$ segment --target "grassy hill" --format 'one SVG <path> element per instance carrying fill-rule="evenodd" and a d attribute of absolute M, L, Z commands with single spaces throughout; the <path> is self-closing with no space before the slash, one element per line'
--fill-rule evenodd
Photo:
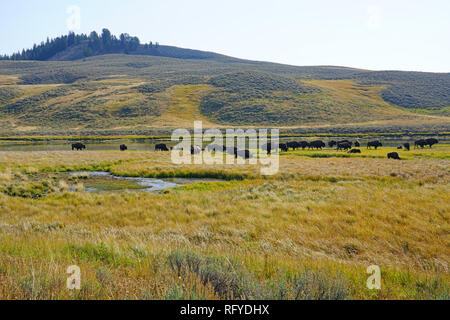
<path fill-rule="evenodd" d="M 0 61 L 0 135 L 67 134 L 139 134 L 168 133 L 172 128 L 189 126 L 195 120 L 202 119 L 206 126 L 276 126 L 292 131 L 331 131 L 342 132 L 369 131 L 450 131 L 450 74 L 421 73 L 392 71 L 379 72 L 331 66 L 301 67 L 236 59 L 212 53 L 165 46 L 160 46 L 157 56 L 154 49 L 139 49 L 133 54 L 109 54 L 69 61 L 52 61 L 76 58 L 73 48 L 60 53 L 49 61 Z"/>

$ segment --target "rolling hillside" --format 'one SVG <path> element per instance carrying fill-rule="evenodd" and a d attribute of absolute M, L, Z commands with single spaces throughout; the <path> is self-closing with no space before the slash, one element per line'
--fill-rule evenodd
<path fill-rule="evenodd" d="M 130 54 L 112 53 L 80 57 L 84 43 L 79 43 L 59 52 L 46 61 L 0 61 L 0 135 L 65 134 L 138 134 L 167 133 L 173 128 L 187 126 L 195 120 L 202 119 L 206 126 L 230 127 L 275 126 L 297 132 L 322 131 L 348 132 L 363 131 L 450 131 L 450 74 L 443 74 L 391 71 L 374 72 L 349 68 L 328 66 L 314 67 L 300 67 L 243 60 L 212 53 L 166 46 L 155 48 L 140 46 Z"/>

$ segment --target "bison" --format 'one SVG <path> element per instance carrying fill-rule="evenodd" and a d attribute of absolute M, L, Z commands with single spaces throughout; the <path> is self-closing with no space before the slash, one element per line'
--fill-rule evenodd
<path fill-rule="evenodd" d="M 371 141 L 367 143 L 367 149 L 371 149 L 369 148 L 374 147 L 376 150 L 378 147 L 382 147 L 382 143 L 380 141 L 376 140 L 375 141 Z"/>
<path fill-rule="evenodd" d="M 325 147 L 326 146 L 324 142 L 320 140 L 315 140 L 317 141 L 313 141 L 309 143 L 309 149 L 316 149 L 314 148 L 318 149 L 321 149 Z"/>
<path fill-rule="evenodd" d="M 355 141 L 354 146 L 356 147 L 360 147 L 360 142 L 359 141 Z"/>
<path fill-rule="evenodd" d="M 401 160 L 398 153 L 396 152 L 390 152 L 392 153 L 388 153 L 387 156 L 388 159 L 392 159 Z"/>
<path fill-rule="evenodd" d="M 419 145 L 419 147 L 424 148 L 425 145 L 427 144 L 425 139 L 420 139 L 414 142 L 414 146 L 415 150 Z"/>
<path fill-rule="evenodd" d="M 295 150 L 300 147 L 300 144 L 298 142 L 292 141 L 294 142 L 290 142 L 286 143 L 286 144 L 289 150 L 290 147 L 291 148 L 294 150 Z"/>
<path fill-rule="evenodd" d="M 430 138 L 425 140 L 426 146 L 427 144 L 430 148 L 434 145 L 438 143 L 438 140 L 434 138 Z"/>
<path fill-rule="evenodd" d="M 155 151 L 169 151 L 169 150 L 166 145 L 167 144 L 158 144 L 156 145 L 155 146 Z"/>
<path fill-rule="evenodd" d="M 348 150 L 352 148 L 351 144 L 347 142 L 341 142 L 337 144 L 337 148 L 338 152 L 340 150 Z"/>
<path fill-rule="evenodd" d="M 352 149 L 347 152 L 349 153 L 356 154 L 357 153 L 361 153 L 361 150 L 359 149 Z"/>
<path fill-rule="evenodd" d="M 333 148 L 336 144 L 337 146 L 337 142 L 333 140 L 332 140 L 328 142 L 328 146 L 331 148 Z"/>
<path fill-rule="evenodd" d="M 73 144 L 72 145 L 72 150 L 76 150 L 79 151 L 87 148 L 86 147 L 84 144 L 80 143 L 75 143 Z"/>
<path fill-rule="evenodd" d="M 309 142 L 305 141 L 301 141 L 299 144 L 299 147 L 303 149 L 301 150 L 303 150 L 308 147 L 309 147 L 310 143 L 309 145 Z"/>
<path fill-rule="evenodd" d="M 120 145 L 120 150 L 122 151 L 126 151 L 128 149 L 126 145 L 125 144 L 121 144 L 123 145 Z"/>
<path fill-rule="evenodd" d="M 408 143 L 404 143 L 403 145 L 406 150 L 409 151 L 410 149 L 410 144 Z"/>
<path fill-rule="evenodd" d="M 287 152 L 288 150 L 288 148 L 286 144 L 282 143 L 283 144 L 279 144 L 279 148 L 284 152 Z"/>

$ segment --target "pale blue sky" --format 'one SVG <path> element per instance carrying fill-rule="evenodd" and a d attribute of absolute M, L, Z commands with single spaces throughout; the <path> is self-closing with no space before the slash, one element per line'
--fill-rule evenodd
<path fill-rule="evenodd" d="M 45 40 L 47 36 L 54 37 L 68 32 L 68 6 L 75 5 L 80 7 L 80 29 L 74 31 L 86 33 L 107 27 L 116 35 L 125 32 L 138 36 L 143 41 L 157 41 L 164 44 L 216 52 L 240 58 L 276 62 L 297 65 L 337 65 L 379 70 L 385 69 L 450 72 L 450 1 L 446 0 L 294 0 L 235 0 L 219 1 L 213 0 L 165 1 L 147 0 L 53 0 L 26 1 L 14 0 L 0 0 L 0 53 L 10 53 Z"/>

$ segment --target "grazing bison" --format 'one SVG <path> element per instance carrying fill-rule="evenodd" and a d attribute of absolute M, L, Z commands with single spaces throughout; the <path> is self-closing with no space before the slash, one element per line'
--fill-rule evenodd
<path fill-rule="evenodd" d="M 360 147 L 360 142 L 359 141 L 355 141 L 354 146 L 356 147 Z"/>
<path fill-rule="evenodd" d="M 292 141 L 294 142 L 289 142 L 286 144 L 289 150 L 289 148 L 292 148 L 294 150 L 295 150 L 300 147 L 300 144 L 298 142 Z"/>
<path fill-rule="evenodd" d="M 349 153 L 354 153 L 352 154 L 361 153 L 361 150 L 359 149 L 352 149 L 347 152 Z"/>
<path fill-rule="evenodd" d="M 313 141 L 309 143 L 309 149 L 316 149 L 314 148 L 318 149 L 321 149 L 325 147 L 326 146 L 324 142 L 320 140 L 315 140 L 317 141 Z"/>
<path fill-rule="evenodd" d="M 404 148 L 402 146 L 398 146 L 397 149 L 400 150 Z"/>
<path fill-rule="evenodd" d="M 120 150 L 122 151 L 126 151 L 128 149 L 126 145 L 122 144 L 121 146 L 120 144 Z"/>
<path fill-rule="evenodd" d="M 371 149 L 369 148 L 374 147 L 376 150 L 378 147 L 382 147 L 382 143 L 380 141 L 376 140 L 375 141 L 371 141 L 367 143 L 367 149 Z"/>
<path fill-rule="evenodd" d="M 299 144 L 299 147 L 303 149 L 301 150 L 303 150 L 308 147 L 309 147 L 310 143 L 309 145 L 309 142 L 305 141 L 301 141 Z"/>
<path fill-rule="evenodd" d="M 337 144 L 337 148 L 338 152 L 340 150 L 348 150 L 352 148 L 352 145 L 348 142 L 340 142 L 338 143 Z"/>
<path fill-rule="evenodd" d="M 390 152 L 392 153 L 388 153 L 387 156 L 388 159 L 392 159 L 401 160 L 398 153 L 396 152 Z"/>
<path fill-rule="evenodd" d="M 438 140 L 434 138 L 430 138 L 425 140 L 426 144 L 427 145 L 431 148 L 434 145 L 438 143 Z"/>
<path fill-rule="evenodd" d="M 72 144 L 72 150 L 76 150 L 79 151 L 87 148 L 86 147 L 84 144 L 80 143 L 74 143 L 76 144 Z"/>
<path fill-rule="evenodd" d="M 337 142 L 333 140 L 332 140 L 328 142 L 328 146 L 331 148 L 333 148 L 336 144 L 337 146 Z"/>
<path fill-rule="evenodd" d="M 410 144 L 408 143 L 404 143 L 403 145 L 406 150 L 409 151 L 410 149 Z"/>
<path fill-rule="evenodd" d="M 158 144 L 156 145 L 155 146 L 155 151 L 169 151 L 169 150 L 166 145 L 167 144 Z"/>
<path fill-rule="evenodd" d="M 428 143 L 426 143 L 425 139 L 420 139 L 414 142 L 414 146 L 415 150 L 419 145 L 419 147 L 424 148 L 424 146 Z"/>
<path fill-rule="evenodd" d="M 284 152 L 287 152 L 288 150 L 288 148 L 286 144 L 279 144 L 279 148 Z"/>

